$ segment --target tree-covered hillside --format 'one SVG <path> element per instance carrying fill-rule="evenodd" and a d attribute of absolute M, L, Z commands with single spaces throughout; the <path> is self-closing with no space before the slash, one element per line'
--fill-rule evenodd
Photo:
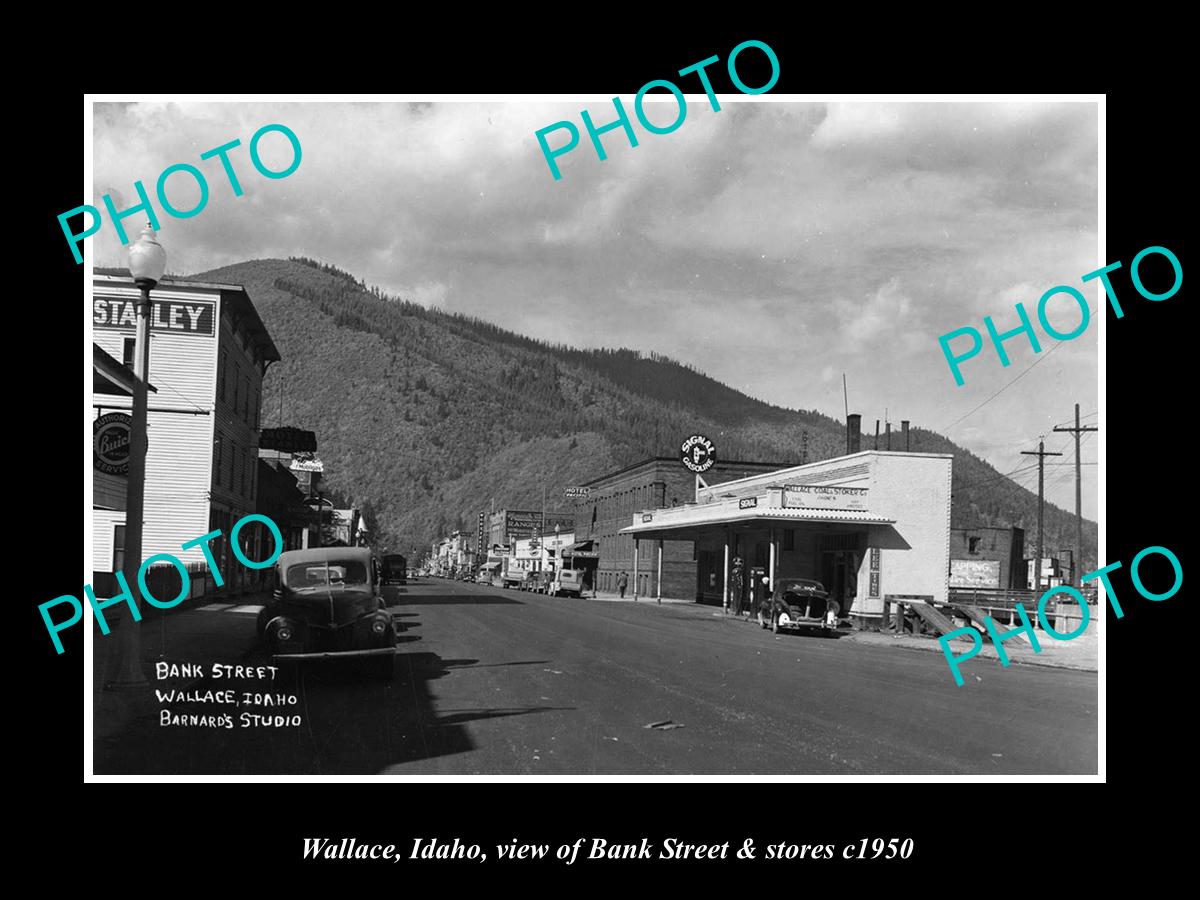
<path fill-rule="evenodd" d="M 622 349 L 586 350 L 544 343 L 475 319 L 443 313 L 386 294 L 329 265 L 296 259 L 251 261 L 192 276 L 196 280 L 244 284 L 284 359 L 270 368 L 264 387 L 263 426 L 278 425 L 281 391 L 284 423 L 315 431 L 330 486 L 357 503 L 369 502 L 386 542 L 397 548 L 424 547 L 436 536 L 458 526 L 473 530 L 478 512 L 491 506 L 539 508 L 544 487 L 551 506 L 563 489 L 651 455 L 673 455 L 681 438 L 700 430 L 714 439 L 723 458 L 799 462 L 805 431 L 810 461 L 845 452 L 844 424 L 815 411 L 789 410 L 762 403 L 668 358 Z M 954 453 L 954 525 L 1015 524 L 1026 528 L 1030 545 L 1036 538 L 1036 497 L 973 455 L 933 432 L 913 429 L 913 450 Z M 1073 546 L 1074 516 L 1047 504 L 1047 548 Z M 1096 561 L 1096 525 L 1085 521 L 1086 564 Z M 863 448 L 873 446 L 873 436 L 864 435 Z"/>

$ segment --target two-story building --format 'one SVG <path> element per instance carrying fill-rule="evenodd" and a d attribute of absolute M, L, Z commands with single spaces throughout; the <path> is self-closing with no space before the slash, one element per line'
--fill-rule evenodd
<path fill-rule="evenodd" d="M 163 280 L 151 292 L 153 307 L 150 328 L 149 378 L 157 389 L 148 402 L 143 554 L 170 553 L 186 563 L 205 561 L 200 547 L 181 551 L 181 545 L 218 528 L 223 536 L 210 544 L 217 566 L 234 590 L 246 575 L 226 544 L 231 526 L 243 516 L 256 511 L 258 443 L 262 380 L 269 364 L 281 358 L 246 291 L 238 285 Z M 136 305 L 141 293 L 129 277 L 96 275 L 92 287 L 94 343 L 127 366 L 132 366 L 135 339 Z M 93 569 L 98 572 L 114 572 L 123 554 L 125 517 L 122 508 L 94 510 Z M 93 394 L 94 417 L 131 411 L 131 398 L 119 395 Z M 271 547 L 261 548 L 262 528 L 246 528 L 241 534 L 247 556 L 257 560 L 269 555 Z"/>

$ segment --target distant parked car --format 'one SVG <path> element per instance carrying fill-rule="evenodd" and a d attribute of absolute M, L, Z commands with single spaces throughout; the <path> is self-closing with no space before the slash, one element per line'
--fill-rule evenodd
<path fill-rule="evenodd" d="M 271 599 L 257 616 L 257 629 L 274 659 L 295 661 L 330 658 L 360 658 L 369 664 L 377 675 L 389 679 L 393 676 L 397 637 L 392 618 L 380 593 L 380 570 L 368 548 L 346 547 L 330 547 L 283 552 L 275 563 L 275 587 Z"/>
<path fill-rule="evenodd" d="M 585 571 L 581 569 L 562 569 L 557 572 L 556 580 L 551 584 L 550 593 L 556 596 L 563 595 L 572 595 L 576 597 L 583 597 Z"/>
<path fill-rule="evenodd" d="M 770 629 L 776 633 L 782 630 L 797 630 L 807 628 L 817 628 L 827 635 L 835 632 L 838 627 L 849 622 L 840 617 L 841 610 L 838 601 L 832 598 L 821 583 L 810 579 L 790 578 L 777 580 L 774 592 L 761 601 L 758 611 L 758 621 L 761 627 Z"/>

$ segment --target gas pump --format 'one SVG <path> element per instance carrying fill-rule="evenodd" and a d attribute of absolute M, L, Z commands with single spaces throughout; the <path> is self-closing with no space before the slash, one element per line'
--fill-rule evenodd
<path fill-rule="evenodd" d="M 750 580 L 748 587 L 748 613 L 756 613 L 767 594 L 767 587 L 764 581 L 767 573 L 765 567 L 756 566 L 750 568 L 749 573 Z"/>

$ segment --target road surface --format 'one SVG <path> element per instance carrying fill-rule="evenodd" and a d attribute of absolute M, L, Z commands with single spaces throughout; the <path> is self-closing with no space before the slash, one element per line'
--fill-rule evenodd
<path fill-rule="evenodd" d="M 861 644 L 852 639 L 772 633 L 703 605 L 563 599 L 435 579 L 423 579 L 387 593 L 401 631 L 393 683 L 373 682 L 351 667 L 324 663 L 270 677 L 212 679 L 211 664 L 253 666 L 271 664 L 254 637 L 254 604 L 219 603 L 179 610 L 143 624 L 143 665 L 150 686 L 118 724 L 107 700 L 95 734 L 96 773 L 565 775 L 804 774 L 1094 774 L 1097 769 L 1097 674 L 1022 665 L 965 667 L 967 684 L 956 688 L 943 655 Z M 166 716 L 229 714 L 235 728 L 161 723 Z M 199 666 L 204 676 L 158 678 L 159 664 Z M 242 714 L 285 717 L 283 725 L 242 725 Z M 184 702 L 160 702 L 154 690 L 186 689 Z M 234 690 L 236 705 L 203 699 L 208 691 Z M 263 707 L 259 694 L 282 699 L 282 707 Z"/>

